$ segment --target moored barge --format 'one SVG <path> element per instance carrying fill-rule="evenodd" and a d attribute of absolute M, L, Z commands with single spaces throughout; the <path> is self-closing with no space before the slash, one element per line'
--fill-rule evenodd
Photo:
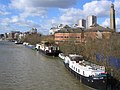
<path fill-rule="evenodd" d="M 81 55 L 71 54 L 70 55 L 65 57 L 64 62 L 65 67 L 79 79 L 81 83 L 82 83 L 94 89 L 101 90 L 106 90 L 107 88 L 107 73 L 105 72 L 105 68 L 104 66 L 100 66 L 95 64 L 93 64 L 87 61 L 85 61 Z"/>

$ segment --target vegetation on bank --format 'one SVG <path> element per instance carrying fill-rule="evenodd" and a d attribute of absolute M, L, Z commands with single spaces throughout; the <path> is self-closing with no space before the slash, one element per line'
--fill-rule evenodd
<path fill-rule="evenodd" d="M 33 45 L 35 45 L 39 43 L 41 43 L 41 41 L 47 41 L 54 44 L 55 43 L 54 40 L 54 36 L 52 35 L 44 35 L 38 34 L 34 33 L 36 34 L 29 34 L 22 38 L 21 41 L 23 42 L 27 42 Z"/>
<path fill-rule="evenodd" d="M 27 35 L 20 40 L 23 42 L 27 42 L 33 45 L 34 45 L 41 42 L 41 34 L 29 34 Z"/>
<path fill-rule="evenodd" d="M 70 53 L 73 53 L 80 54 L 86 57 L 86 59 L 90 61 L 91 62 L 101 65 L 104 65 L 106 68 L 108 73 L 114 74 L 113 75 L 114 77 L 120 80 L 120 69 L 116 68 L 112 67 L 114 66 L 109 65 L 108 61 L 107 63 L 107 58 L 110 56 L 118 58 L 120 58 L 120 35 L 118 34 L 113 34 L 110 39 L 104 39 L 104 38 L 102 39 L 92 40 L 89 38 L 87 38 L 87 40 L 86 44 L 81 44 L 69 43 L 71 42 L 67 43 L 63 43 L 58 46 L 60 46 L 60 50 L 67 55 Z M 97 61 L 96 58 L 96 53 L 98 53 L 104 56 L 103 60 Z"/>

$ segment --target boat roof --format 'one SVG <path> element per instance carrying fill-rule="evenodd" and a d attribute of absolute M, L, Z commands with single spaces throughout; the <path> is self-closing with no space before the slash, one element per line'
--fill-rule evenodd
<path fill-rule="evenodd" d="M 83 58 L 83 56 L 81 55 L 73 54 L 69 54 L 69 57 L 79 57 Z"/>
<path fill-rule="evenodd" d="M 86 61 L 85 60 L 81 61 L 78 63 L 76 63 L 76 61 L 72 61 L 75 62 L 76 65 L 76 67 L 83 69 L 87 71 L 98 72 L 104 72 L 105 71 L 105 67 L 104 66 L 100 66 Z"/>
<path fill-rule="evenodd" d="M 69 55 L 70 59 L 73 61 L 82 61 L 83 60 L 83 56 L 82 55 L 70 54 Z"/>
<path fill-rule="evenodd" d="M 103 66 L 97 65 L 90 62 L 84 60 L 82 55 L 70 54 L 69 55 L 69 56 L 72 62 L 73 61 L 76 65 L 76 67 L 78 67 L 82 69 L 84 69 L 88 71 L 97 72 L 105 71 L 105 67 Z M 75 62 L 78 61 L 80 62 Z"/>

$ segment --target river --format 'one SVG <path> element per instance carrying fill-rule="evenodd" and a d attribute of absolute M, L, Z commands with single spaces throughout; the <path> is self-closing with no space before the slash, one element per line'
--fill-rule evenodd
<path fill-rule="evenodd" d="M 37 51 L 32 50 L 23 46 L 24 45 L 16 45 L 12 42 L 2 41 L 0 41 L 0 90 L 89 90 L 91 89 L 82 84 L 64 67 L 62 60 L 56 57 L 51 57 L 45 56 L 41 54 Z"/>

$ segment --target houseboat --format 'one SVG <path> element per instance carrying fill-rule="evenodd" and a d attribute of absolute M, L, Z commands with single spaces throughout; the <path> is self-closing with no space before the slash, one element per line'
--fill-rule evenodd
<path fill-rule="evenodd" d="M 24 47 L 25 46 L 30 44 L 26 42 L 23 42 Z"/>
<path fill-rule="evenodd" d="M 23 44 L 23 42 L 21 41 L 16 40 L 15 43 L 16 44 Z"/>
<path fill-rule="evenodd" d="M 40 44 L 36 44 L 35 48 L 38 52 L 40 49 L 41 44 L 40 46 Z"/>
<path fill-rule="evenodd" d="M 83 56 L 74 54 L 69 54 L 71 55 L 66 56 L 64 60 L 64 64 L 67 69 L 72 73 L 73 73 L 76 78 L 80 80 L 80 82 L 94 89 L 101 90 L 106 90 L 107 86 L 107 73 L 105 72 L 105 68 L 104 66 L 100 66 L 95 64 L 93 64 L 83 59 Z"/>
<path fill-rule="evenodd" d="M 59 59 L 60 57 L 63 61 L 65 59 L 65 55 L 63 53 L 59 53 L 58 57 L 59 55 Z"/>
<path fill-rule="evenodd" d="M 45 55 L 54 56 L 58 56 L 59 54 L 59 47 L 57 45 L 51 44 L 48 42 L 43 42 L 41 43 L 36 45 L 36 49 L 41 52 L 45 54 Z"/>

